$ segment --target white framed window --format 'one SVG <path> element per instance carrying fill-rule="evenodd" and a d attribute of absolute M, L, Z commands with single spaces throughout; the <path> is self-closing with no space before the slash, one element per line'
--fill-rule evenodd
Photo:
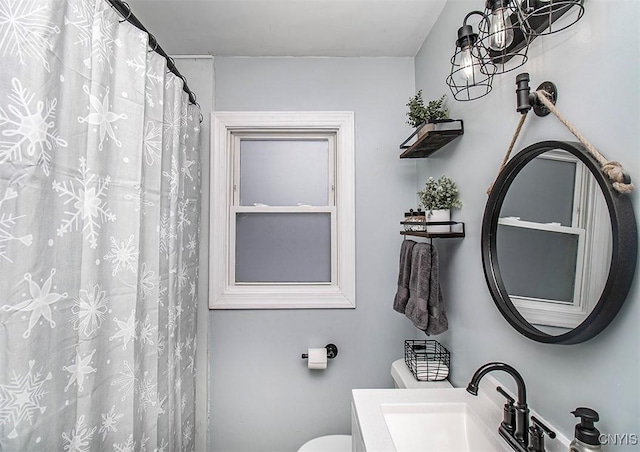
<path fill-rule="evenodd" d="M 210 279 L 210 309 L 351 308 L 355 308 L 355 161 L 353 112 L 215 112 L 212 116 Z"/>

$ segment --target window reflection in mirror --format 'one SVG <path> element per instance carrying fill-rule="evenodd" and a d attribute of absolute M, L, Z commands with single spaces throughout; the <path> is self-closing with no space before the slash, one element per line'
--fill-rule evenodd
<path fill-rule="evenodd" d="M 601 296 L 607 277 L 611 260 L 612 230 L 604 197 L 593 176 L 585 165 L 568 152 L 556 150 L 538 155 L 520 171 L 511 185 L 501 208 L 496 241 L 498 260 L 505 287 L 513 304 L 527 321 L 548 334 L 560 335 L 582 323 Z"/>

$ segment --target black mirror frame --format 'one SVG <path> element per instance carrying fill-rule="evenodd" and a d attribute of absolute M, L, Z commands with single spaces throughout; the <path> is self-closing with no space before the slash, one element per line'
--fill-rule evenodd
<path fill-rule="evenodd" d="M 561 344 L 574 344 L 583 342 L 592 338 L 604 330 L 617 314 L 625 301 L 634 277 L 637 260 L 637 226 L 632 204 L 629 196 L 616 191 L 609 180 L 602 172 L 597 162 L 579 142 L 545 141 L 528 146 L 511 159 L 497 177 L 487 202 L 483 218 L 481 241 L 483 267 L 486 280 L 495 304 L 505 318 L 518 332 L 531 339 L 539 342 Z M 571 331 L 555 336 L 540 331 L 525 320 L 512 303 L 505 288 L 497 259 L 496 240 L 497 225 L 501 208 L 508 189 L 517 175 L 527 163 L 539 155 L 550 150 L 563 150 L 569 152 L 585 164 L 595 178 L 604 196 L 611 220 L 612 234 L 612 252 L 610 270 L 601 297 L 585 320 Z"/>

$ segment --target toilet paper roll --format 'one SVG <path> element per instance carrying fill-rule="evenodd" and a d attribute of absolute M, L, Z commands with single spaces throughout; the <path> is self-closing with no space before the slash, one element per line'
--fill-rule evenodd
<path fill-rule="evenodd" d="M 327 365 L 327 352 L 326 348 L 308 348 L 308 369 L 317 369 L 321 370 L 326 369 Z"/>

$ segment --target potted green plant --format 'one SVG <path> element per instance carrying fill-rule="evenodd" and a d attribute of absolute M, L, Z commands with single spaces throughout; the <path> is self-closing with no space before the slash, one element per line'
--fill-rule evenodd
<path fill-rule="evenodd" d="M 445 97 L 447 96 L 443 95 L 438 99 L 429 101 L 425 107 L 422 90 L 419 90 L 415 96 L 411 97 L 408 103 L 406 104 L 409 109 L 407 113 L 408 118 L 407 123 L 416 129 L 425 123 L 430 123 L 437 120 L 448 119 L 449 115 L 448 109 L 444 108 Z M 423 127 L 419 131 L 427 131 L 433 128 Z"/>
<path fill-rule="evenodd" d="M 450 221 L 450 210 L 453 208 L 461 208 L 462 204 L 459 198 L 459 193 L 456 184 L 449 178 L 443 175 L 437 180 L 430 176 L 427 181 L 424 188 L 417 193 L 420 205 L 424 208 L 428 222 Z M 450 232 L 450 225 L 439 225 L 437 226 L 427 226 L 427 232 Z"/>

